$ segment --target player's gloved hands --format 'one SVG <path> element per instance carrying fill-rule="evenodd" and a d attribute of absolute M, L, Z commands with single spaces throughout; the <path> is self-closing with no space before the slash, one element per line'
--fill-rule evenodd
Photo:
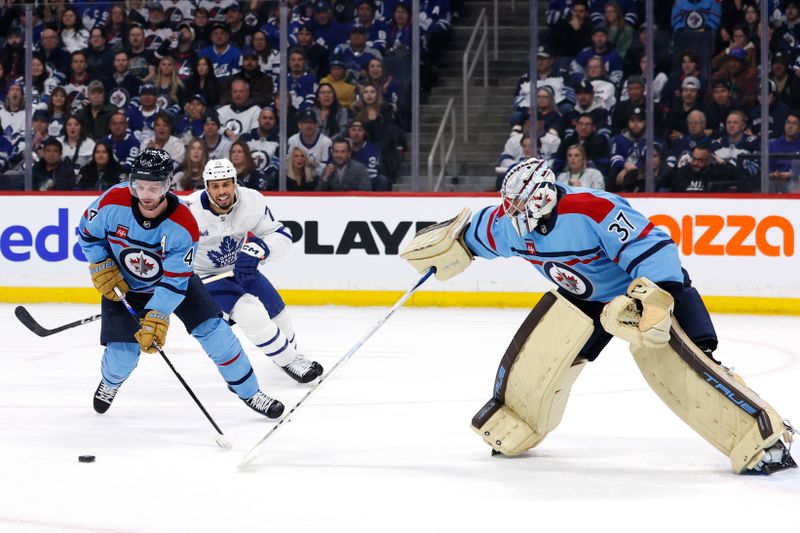
<path fill-rule="evenodd" d="M 255 279 L 260 262 L 268 256 L 270 252 L 268 247 L 264 241 L 256 237 L 251 237 L 244 244 L 238 254 L 234 269 L 234 277 L 237 283 L 248 282 Z"/>
<path fill-rule="evenodd" d="M 102 261 L 90 264 L 89 267 L 93 283 L 96 289 L 106 298 L 113 301 L 118 301 L 119 299 L 114 290 L 115 285 L 124 293 L 129 292 L 129 287 L 119 270 L 113 259 L 109 258 Z"/>
<path fill-rule="evenodd" d="M 633 281 L 629 286 L 627 292 L 628 296 L 619 296 L 615 298 L 605 306 L 601 315 L 601 323 L 608 332 L 625 340 L 634 345 L 639 345 L 649 348 L 657 348 L 666 345 L 670 338 L 670 328 L 674 301 L 672 296 L 647 278 L 640 277 Z"/>
<path fill-rule="evenodd" d="M 169 324 L 169 315 L 156 310 L 146 310 L 143 317 L 140 320 L 140 330 L 134 334 L 142 350 L 147 353 L 154 353 L 158 351 L 153 344 L 155 340 L 159 347 L 163 347 L 165 343 Z"/>

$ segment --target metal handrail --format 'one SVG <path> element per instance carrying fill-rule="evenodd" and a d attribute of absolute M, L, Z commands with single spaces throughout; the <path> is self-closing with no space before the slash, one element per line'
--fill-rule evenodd
<path fill-rule="evenodd" d="M 483 84 L 484 88 L 488 88 L 488 18 L 486 12 L 486 8 L 482 8 L 465 49 L 462 60 L 462 74 L 463 122 L 464 126 L 463 141 L 468 142 L 468 83 L 477 64 L 481 50 L 483 52 L 484 76 L 484 80 Z M 469 62 L 469 55 L 473 44 L 482 25 L 483 30 L 479 43 L 476 48 L 474 57 L 471 65 Z"/>
<path fill-rule="evenodd" d="M 430 191 L 437 191 L 445 175 L 448 163 L 452 160 L 454 172 L 456 168 L 456 163 L 455 144 L 457 136 L 456 116 L 454 99 L 450 97 L 446 107 L 435 138 L 427 160 L 428 168 L 428 182 Z M 446 150 L 440 149 L 440 144 L 444 138 L 445 126 L 448 121 L 448 116 L 450 120 L 450 132 L 451 136 L 449 144 Z M 440 169 L 434 185 L 433 165 L 437 149 L 439 149 Z"/>

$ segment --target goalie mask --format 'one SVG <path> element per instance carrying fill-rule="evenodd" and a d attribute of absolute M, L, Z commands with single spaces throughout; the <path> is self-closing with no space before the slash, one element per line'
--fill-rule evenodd
<path fill-rule="evenodd" d="M 553 210 L 557 203 L 557 193 L 554 174 L 546 165 L 544 160 L 532 158 L 513 166 L 505 176 L 501 190 L 504 211 L 511 221 L 517 233 L 521 236 L 534 230 L 539 220 Z"/>

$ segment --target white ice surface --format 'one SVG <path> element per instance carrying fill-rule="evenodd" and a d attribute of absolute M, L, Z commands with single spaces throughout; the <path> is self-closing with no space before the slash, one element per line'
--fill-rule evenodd
<path fill-rule="evenodd" d="M 105 416 L 94 414 L 90 400 L 99 380 L 99 323 L 89 324 L 46 338 L 38 338 L 18 324 L 11 305 L 0 307 L 0 531 L 184 532 L 297 531 L 346 532 L 689 531 L 796 531 L 800 506 L 800 472 L 793 470 L 766 477 L 734 476 L 726 459 L 676 418 L 647 387 L 623 344 L 615 341 L 577 380 L 562 425 L 536 449 L 519 458 L 490 457 L 489 448 L 468 428 L 472 415 L 488 400 L 499 358 L 525 314 L 523 310 L 402 309 L 274 436 L 252 470 L 237 472 L 235 464 L 274 424 L 249 410 L 228 391 L 212 364 L 176 320 L 165 350 L 233 444 L 231 452 L 216 447 L 213 430 L 159 356 L 144 355 Z M 717 354 L 783 415 L 800 423 L 800 317 L 714 316 L 721 342 Z M 297 307 L 291 309 L 302 350 L 330 368 L 387 310 Z M 250 348 L 262 388 L 291 407 L 306 391 Z M 81 305 L 29 305 L 30 312 L 48 328 L 96 313 L 97 307 Z M 81 454 L 97 455 L 94 464 L 78 463 Z"/>

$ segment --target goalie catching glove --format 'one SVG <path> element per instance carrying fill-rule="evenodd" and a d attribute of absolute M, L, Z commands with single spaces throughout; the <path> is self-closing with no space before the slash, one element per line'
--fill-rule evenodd
<path fill-rule="evenodd" d="M 140 330 L 134 334 L 142 350 L 147 353 L 154 353 L 158 351 L 154 345 L 154 341 L 158 346 L 163 348 L 165 344 L 169 322 L 169 316 L 157 310 L 146 310 L 144 316 L 140 321 Z"/>
<path fill-rule="evenodd" d="M 400 255 L 421 273 L 425 273 L 429 268 L 434 267 L 436 278 L 442 281 L 446 280 L 464 271 L 471 263 L 474 257 L 465 244 L 463 236 L 470 219 L 471 211 L 465 207 L 457 216 L 452 219 L 427 227 L 419 231 Z"/>
<path fill-rule="evenodd" d="M 670 339 L 670 330 L 674 299 L 669 293 L 659 287 L 649 279 L 641 277 L 632 281 L 627 290 L 627 296 L 619 296 L 615 298 L 604 307 L 600 318 L 602 324 L 606 331 L 629 342 L 635 346 L 643 346 L 647 348 L 658 348 L 667 344 Z"/>
<path fill-rule="evenodd" d="M 113 259 L 109 258 L 89 265 L 90 272 L 93 284 L 98 291 L 106 298 L 113 301 L 119 301 L 119 298 L 114 291 L 114 287 L 118 287 L 123 293 L 128 293 L 129 287 L 119 270 Z"/>

